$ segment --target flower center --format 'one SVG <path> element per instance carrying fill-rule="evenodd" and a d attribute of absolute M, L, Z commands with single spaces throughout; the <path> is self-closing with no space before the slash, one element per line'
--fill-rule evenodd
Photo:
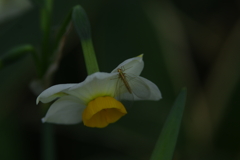
<path fill-rule="evenodd" d="M 122 103 L 118 101 L 112 97 L 108 96 L 104 96 L 106 97 L 98 97 L 95 99 L 89 102 L 87 106 L 83 112 L 82 117 L 84 125 L 88 126 L 89 127 L 93 127 L 102 128 L 107 126 L 108 124 L 116 122 L 118 120 L 128 112 L 126 110 Z"/>

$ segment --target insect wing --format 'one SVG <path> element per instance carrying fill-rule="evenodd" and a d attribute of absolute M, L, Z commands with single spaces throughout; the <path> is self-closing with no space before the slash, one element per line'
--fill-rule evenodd
<path fill-rule="evenodd" d="M 133 98 L 136 100 L 145 99 L 149 97 L 150 95 L 150 90 L 148 86 L 146 84 L 141 78 L 140 76 L 136 76 L 131 74 L 127 74 L 126 76 L 126 80 L 127 80 L 130 86 L 133 93 L 136 97 Z"/>
<path fill-rule="evenodd" d="M 115 98 L 123 104 L 126 108 L 128 110 L 130 109 L 133 103 L 134 99 L 134 95 L 128 91 L 128 90 L 123 80 L 119 77 L 116 84 L 115 94 Z"/>

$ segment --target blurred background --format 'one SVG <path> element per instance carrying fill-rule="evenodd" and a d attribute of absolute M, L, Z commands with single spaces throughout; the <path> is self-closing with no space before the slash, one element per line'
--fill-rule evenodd
<path fill-rule="evenodd" d="M 144 53 L 145 67 L 141 75 L 155 83 L 161 90 L 164 99 L 156 102 L 145 101 L 141 102 L 134 102 L 133 106 L 129 113 L 117 122 L 103 129 L 89 128 L 82 124 L 63 126 L 65 125 L 53 125 L 56 156 L 58 160 L 90 160 L 94 159 L 111 160 L 149 160 L 159 134 L 174 101 L 182 87 L 187 87 L 188 91 L 187 102 L 180 132 L 173 160 L 240 160 L 240 154 L 240 61 L 240 1 L 234 0 L 180 0 L 100 0 L 73 0 L 69 1 L 59 0 L 54 2 L 51 29 L 51 39 L 56 35 L 56 31 L 63 22 L 64 18 L 74 6 L 80 4 L 86 11 L 90 21 L 94 46 L 100 69 L 104 72 L 109 72 L 124 60 Z M 40 106 L 35 104 L 36 96 L 30 87 L 37 78 L 34 63 L 31 56 L 27 55 L 16 62 L 0 70 L 0 160 L 36 160 L 41 159 L 41 133 L 42 126 L 41 119 L 44 115 Z M 33 44 L 39 51 L 42 35 L 40 28 L 40 0 L 0 0 L 0 56 L 12 48 L 24 44 Z M 81 46 L 76 32 L 72 29 L 62 40 L 61 47 L 61 56 L 58 60 L 59 64 L 52 76 L 51 85 L 62 83 L 77 83 L 83 81 L 87 75 L 83 59 Z"/>

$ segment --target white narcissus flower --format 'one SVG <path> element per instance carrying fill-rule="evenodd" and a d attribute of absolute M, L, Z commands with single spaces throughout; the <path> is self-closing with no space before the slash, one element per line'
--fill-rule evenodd
<path fill-rule="evenodd" d="M 144 64 L 142 59 L 142 55 L 129 59 L 120 64 L 119 66 L 110 73 L 98 72 L 88 76 L 83 82 L 76 84 L 61 84 L 50 87 L 41 93 L 37 98 L 37 105 L 40 102 L 47 103 L 57 99 L 50 107 L 46 115 L 42 120 L 42 122 L 47 122 L 61 124 L 75 124 L 83 121 L 84 125 L 91 127 L 96 127 L 101 128 L 105 127 L 109 124 L 115 122 L 127 113 L 125 106 L 120 102 L 123 100 L 157 100 L 161 99 L 161 94 L 157 86 L 149 80 L 139 76 L 143 68 Z"/>

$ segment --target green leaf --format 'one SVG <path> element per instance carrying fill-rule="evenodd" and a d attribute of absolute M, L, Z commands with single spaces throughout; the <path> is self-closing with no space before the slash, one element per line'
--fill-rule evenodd
<path fill-rule="evenodd" d="M 79 35 L 83 50 L 86 66 L 88 74 L 89 75 L 91 74 L 99 71 L 99 69 L 95 54 L 94 48 L 92 42 L 91 36 L 90 25 L 89 21 L 84 9 L 79 5 L 78 5 L 74 7 L 72 15 L 72 20 L 76 30 L 78 34 Z"/>
<path fill-rule="evenodd" d="M 151 160 L 172 160 L 179 131 L 182 117 L 184 109 L 186 98 L 187 91 L 185 87 L 180 93 L 176 99 L 173 106 L 171 111 L 165 123 L 161 133 L 158 139 L 154 150 L 151 157 Z"/>
<path fill-rule="evenodd" d="M 42 35 L 41 58 L 41 62 L 40 66 L 41 70 L 40 73 L 40 77 L 43 77 L 48 68 L 50 64 L 50 59 L 52 54 L 53 54 L 52 50 L 52 46 L 50 42 L 52 16 L 52 12 L 53 2 L 55 0 L 43 0 L 42 4 L 40 11 L 40 21 L 41 27 Z"/>
<path fill-rule="evenodd" d="M 38 58 L 34 47 L 30 45 L 21 45 L 23 46 L 19 46 L 12 49 L 7 52 L 8 53 L 2 54 L 4 55 L 0 57 L 0 69 L 1 69 L 6 66 L 16 62 L 17 61 L 21 58 L 30 53 L 32 54 L 36 64 L 37 62 L 38 64 Z"/>
<path fill-rule="evenodd" d="M 40 3 L 42 4 L 41 7 L 40 14 L 41 12 L 41 29 L 43 30 L 43 34 L 45 32 L 49 32 L 50 28 L 51 16 L 52 12 L 53 2 L 55 0 L 44 0 Z"/>
<path fill-rule="evenodd" d="M 72 17 L 72 10 L 74 9 L 71 9 L 69 13 L 68 13 L 59 29 L 57 34 L 54 48 L 55 51 L 57 47 L 58 47 L 61 40 L 61 39 L 66 32 L 67 28 L 68 27 Z"/>

